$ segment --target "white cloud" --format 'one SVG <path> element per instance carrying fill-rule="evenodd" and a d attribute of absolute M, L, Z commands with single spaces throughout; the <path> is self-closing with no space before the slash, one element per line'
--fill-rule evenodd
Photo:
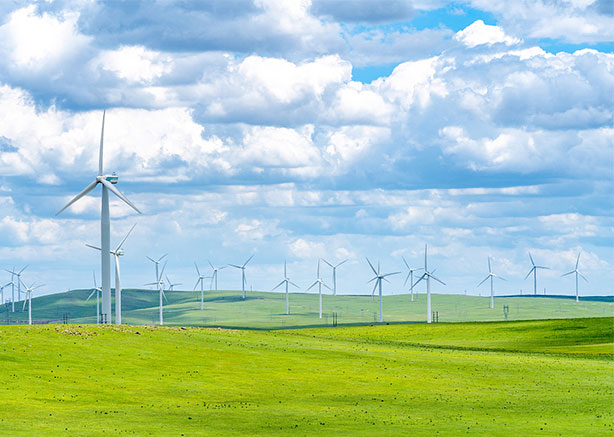
<path fill-rule="evenodd" d="M 306 240 L 302 238 L 299 238 L 289 244 L 289 248 L 292 253 L 296 256 L 300 258 L 317 258 L 324 257 L 327 253 L 327 251 L 324 244 L 316 242 Z"/>
<path fill-rule="evenodd" d="M 516 38 L 506 35 L 504 31 L 500 27 L 492 25 L 486 25 L 482 20 L 478 20 L 454 35 L 454 39 L 458 40 L 468 47 L 471 48 L 484 44 L 491 45 L 497 43 L 503 43 L 508 46 L 520 43 L 522 41 Z"/>
<path fill-rule="evenodd" d="M 173 67 L 172 60 L 170 56 L 149 50 L 142 46 L 123 46 L 115 50 L 108 50 L 101 52 L 93 62 L 94 69 L 99 65 L 104 69 L 114 72 L 120 78 L 130 82 L 150 83 L 155 79 L 159 78 L 165 74 L 170 72 Z"/>

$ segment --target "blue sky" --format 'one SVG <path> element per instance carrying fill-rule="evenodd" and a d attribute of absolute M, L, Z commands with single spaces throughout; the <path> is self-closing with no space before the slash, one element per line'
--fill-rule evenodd
<path fill-rule="evenodd" d="M 168 276 L 191 289 L 197 278 L 193 265 L 240 263 L 255 254 L 246 276 L 255 289 L 269 290 L 281 280 L 284 258 L 293 281 L 306 287 L 314 280 L 317 259 L 350 260 L 337 272 L 340 292 L 369 293 L 367 256 L 388 271 L 403 270 L 402 255 L 412 266 L 422 266 L 424 245 L 429 244 L 430 264 L 448 285 L 433 287 L 437 293 L 487 293 L 475 287 L 487 274 L 487 256 L 492 256 L 494 271 L 509 280 L 496 285 L 500 293 L 528 292 L 533 284 L 524 278 L 530 267 L 529 254 L 552 270 L 540 271 L 539 290 L 571 295 L 574 280 L 560 275 L 573 269 L 579 250 L 581 271 L 590 279 L 580 289 L 588 294 L 613 294 L 613 177 L 614 13 L 611 1 L 572 0 L 564 1 L 310 1 L 239 0 L 200 2 L 105 2 L 95 1 L 3 2 L 0 10 L 0 267 L 28 265 L 26 281 L 47 283 L 41 294 L 91 286 L 91 270 L 99 271 L 99 257 L 83 244 L 99 242 L 99 191 L 56 218 L 54 214 L 95 176 L 102 109 L 107 109 L 105 169 L 119 173 L 119 187 L 145 214 L 137 215 L 114 198 L 111 205 L 113 246 L 134 223 L 138 224 L 126 244 L 121 273 L 126 287 L 137 287 L 153 279 L 153 266 L 145 257 L 169 253 Z M 220 271 L 219 287 L 237 289 L 240 284 L 240 271 L 227 269 Z M 401 274 L 385 287 L 385 293 L 406 293 Z"/>

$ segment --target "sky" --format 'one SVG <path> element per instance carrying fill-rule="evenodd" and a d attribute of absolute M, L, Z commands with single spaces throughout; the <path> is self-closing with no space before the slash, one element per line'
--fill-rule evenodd
<path fill-rule="evenodd" d="M 100 255 L 84 243 L 100 244 L 100 188 L 58 216 L 54 214 L 96 177 L 102 112 L 106 110 L 104 172 L 117 172 L 119 189 L 144 212 L 139 215 L 112 195 L 112 247 L 136 224 L 124 247 L 121 268 L 124 287 L 140 287 L 154 279 L 154 266 L 145 256 L 157 258 L 168 252 L 166 272 L 183 289 L 192 289 L 197 279 L 194 261 L 209 274 L 208 259 L 215 265 L 240 264 L 254 254 L 246 272 L 249 288 L 268 291 L 283 279 L 283 262 L 287 260 L 289 277 L 304 290 L 314 281 L 319 257 L 334 263 L 349 259 L 338 271 L 339 293 L 371 294 L 369 259 L 386 273 L 402 271 L 384 284 L 384 294 L 407 293 L 403 256 L 412 267 L 423 267 L 425 243 L 429 251 L 429 267 L 447 285 L 433 284 L 434 293 L 488 294 L 487 284 L 476 287 L 487 274 L 490 255 L 494 272 L 508 280 L 496 282 L 496 294 L 532 293 L 530 252 L 537 263 L 551 268 L 538 272 L 539 293 L 574 294 L 574 278 L 560 275 L 573 270 L 580 251 L 581 294 L 614 295 L 614 126 L 614 4 L 609 0 L 330 1 L 326 0 L 97 1 L 93 0 L 0 2 L 0 268 L 27 267 L 24 281 L 47 284 L 35 293 L 44 294 L 92 286 L 92 270 L 100 278 Z M 219 288 L 240 289 L 240 270 L 229 268 L 219 271 Z M 322 278 L 331 286 L 331 270 L 322 266 Z M 8 273 L 1 274 L 0 286 L 11 279 Z"/>

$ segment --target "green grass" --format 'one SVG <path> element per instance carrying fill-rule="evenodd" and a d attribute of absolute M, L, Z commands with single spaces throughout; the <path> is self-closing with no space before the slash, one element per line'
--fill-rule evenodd
<path fill-rule="evenodd" d="M 614 318 L 425 325 L 415 324 L 262 331 L 167 327 L 70 325 L 0 326 L 0 435 L 182 435 L 431 435 L 438 433 L 445 435 L 605 435 L 614 432 L 613 396 L 614 392 Z"/>
<path fill-rule="evenodd" d="M 240 292 L 234 291 L 205 292 L 205 311 L 200 310 L 200 292 L 175 291 L 166 293 L 169 300 L 164 309 L 165 324 L 179 326 L 215 326 L 272 329 L 332 325 L 332 312 L 338 313 L 338 324 L 369 324 L 378 320 L 378 299 L 367 296 L 323 296 L 323 319 L 318 318 L 318 294 L 294 293 L 290 295 L 291 315 L 285 316 L 285 297 L 283 293 L 260 292 L 249 292 L 246 300 L 241 299 Z M 509 306 L 508 320 L 593 317 L 614 316 L 614 302 L 587 301 L 581 300 L 578 304 L 572 299 L 533 297 L 503 297 L 495 299 L 495 309 L 489 309 L 489 298 L 458 295 L 443 295 L 433 294 L 432 299 L 432 310 L 439 312 L 439 322 L 486 321 L 500 321 L 505 319 L 503 305 Z M 95 299 L 85 302 L 89 290 L 75 290 L 68 292 L 33 298 L 33 320 L 43 322 L 51 320 L 60 321 L 66 313 L 71 323 L 95 323 Z M 159 297 L 156 290 L 123 290 L 123 322 L 131 324 L 158 324 Z M 420 294 L 413 303 L 408 295 L 393 295 L 384 297 L 384 310 L 385 322 L 426 321 L 426 295 Z M 9 313 L 4 305 L 0 310 L 0 323 L 27 321 L 27 312 Z"/>

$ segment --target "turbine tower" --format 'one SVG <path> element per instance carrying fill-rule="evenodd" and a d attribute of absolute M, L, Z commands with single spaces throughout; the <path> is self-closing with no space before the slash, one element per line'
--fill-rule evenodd
<path fill-rule="evenodd" d="M 383 305 L 382 282 L 384 281 L 391 282 L 385 277 L 395 275 L 401 273 L 399 272 L 388 273 L 386 274 L 380 273 L 380 265 L 378 261 L 378 267 L 377 271 L 367 257 L 366 259 L 369 265 L 375 275 L 372 279 L 367 282 L 376 281 L 372 292 L 372 296 L 375 292 L 375 290 L 379 288 L 379 313 L 380 323 L 383 322 Z"/>
<path fill-rule="evenodd" d="M 404 286 L 406 285 L 408 280 L 409 280 L 411 286 L 409 292 L 410 290 L 411 296 L 411 301 L 414 301 L 414 294 L 413 277 L 413 273 L 416 271 L 422 270 L 422 268 L 411 268 L 403 256 L 402 257 L 403 261 L 408 270 L 408 274 L 404 282 Z"/>
<path fill-rule="evenodd" d="M 29 288 L 25 283 L 21 282 L 25 288 L 26 297 L 24 300 L 24 302 L 22 310 L 23 311 L 25 310 L 26 302 L 28 305 L 28 324 L 32 326 L 32 312 L 31 293 L 35 290 L 45 285 L 43 284 L 36 286 L 35 287 L 33 283 Z"/>
<path fill-rule="evenodd" d="M 223 269 L 227 267 L 227 266 L 216 267 L 208 260 L 209 265 L 210 265 L 213 270 L 213 274 L 211 278 L 210 290 L 212 287 L 214 283 L 215 285 L 215 291 L 218 291 L 218 271 Z"/>
<path fill-rule="evenodd" d="M 14 267 L 12 270 L 4 270 L 11 274 L 12 293 L 11 300 L 12 298 L 11 305 L 11 312 L 15 312 L 15 284 L 14 277 L 17 276 L 18 299 L 19 301 L 21 298 L 21 283 L 22 285 L 21 276 L 22 272 L 29 266 L 25 265 L 19 272 L 16 272 Z"/>
<path fill-rule="evenodd" d="M 529 256 L 532 264 L 532 268 L 531 269 L 524 278 L 526 280 L 533 272 L 534 280 L 534 295 L 537 295 L 537 285 L 536 274 L 538 269 L 549 269 L 549 267 L 535 265 L 535 264 L 530 252 L 529 251 Z"/>
<path fill-rule="evenodd" d="M 333 265 L 324 259 L 322 259 L 324 262 L 332 268 L 333 286 L 333 296 L 336 296 L 337 287 L 336 284 L 336 269 L 343 264 L 349 260 L 346 259 L 339 263 L 335 265 Z"/>
<path fill-rule="evenodd" d="M 194 287 L 194 291 L 200 282 L 201 292 L 201 310 L 204 310 L 204 279 L 210 278 L 207 276 L 205 276 L 201 274 L 197 265 L 196 262 L 194 264 L 196 268 L 199 277 Z"/>
<path fill-rule="evenodd" d="M 246 282 L 245 269 L 247 265 L 253 257 L 255 255 L 251 255 L 247 260 L 242 266 L 232 264 L 228 264 L 231 266 L 242 270 L 242 299 L 245 299 L 245 288 Z"/>
<path fill-rule="evenodd" d="M 273 291 L 278 288 L 285 283 L 286 306 L 286 315 L 289 315 L 289 283 L 297 288 L 301 288 L 290 280 L 287 275 L 287 265 L 285 260 L 284 262 L 284 279 L 275 287 L 271 290 Z"/>
<path fill-rule="evenodd" d="M 494 278 L 499 278 L 497 279 L 506 280 L 503 278 L 498 276 L 493 273 L 492 272 L 491 266 L 490 257 L 488 257 L 488 265 L 489 273 L 487 277 L 478 284 L 478 287 L 483 284 L 486 280 L 490 279 L 490 308 L 493 309 L 494 307 L 494 297 L 493 282 Z"/>
<path fill-rule="evenodd" d="M 87 296 L 86 303 L 94 294 L 95 292 L 96 296 L 96 316 L 97 324 L 101 323 L 100 322 L 100 294 L 98 294 L 102 292 L 102 289 L 98 287 L 96 281 L 95 272 L 93 272 L 93 275 L 94 287 L 92 291 L 88 297 Z"/>
<path fill-rule="evenodd" d="M 582 277 L 588 284 L 588 280 L 580 273 L 578 269 L 581 252 L 578 255 L 575 267 L 575 269 L 569 272 L 562 275 L 562 276 L 566 276 L 575 273 L 576 298 L 576 302 L 579 302 L 579 297 L 578 276 Z"/>
<path fill-rule="evenodd" d="M 431 323 L 432 321 L 431 301 L 430 284 L 430 280 L 431 278 L 444 285 L 447 285 L 437 278 L 430 272 L 428 271 L 427 260 L 427 246 L 425 243 L 425 259 L 424 274 L 415 282 L 414 286 L 422 280 L 426 280 L 427 300 L 427 323 Z"/>
<path fill-rule="evenodd" d="M 319 299 L 319 318 L 322 318 L 322 285 L 323 285 L 327 288 L 332 291 L 332 289 L 327 285 L 323 281 L 320 276 L 320 260 L 318 259 L 317 273 L 317 277 L 316 281 L 305 291 L 309 291 L 312 288 L 317 284 L 318 285 Z"/>
<path fill-rule="evenodd" d="M 118 183 L 118 178 L 115 174 L 107 175 L 103 175 L 103 153 L 104 127 L 106 111 L 103 111 L 103 115 L 99 154 L 99 167 L 98 174 L 93 182 L 88 185 L 83 191 L 76 196 L 63 208 L 56 215 L 56 216 L 93 190 L 98 184 L 102 184 L 101 221 L 101 258 L 102 312 L 101 316 L 104 323 L 111 323 L 111 315 L 112 311 L 111 307 L 110 270 L 110 223 L 109 200 L 109 190 L 137 212 L 141 213 L 139 209 L 126 198 L 114 185 Z"/>
<path fill-rule="evenodd" d="M 164 286 L 164 281 L 162 280 L 162 276 L 164 272 L 166 265 L 166 261 L 161 271 L 155 282 L 149 283 L 144 285 L 157 285 L 159 292 L 159 315 L 160 325 L 163 326 L 163 299 L 167 299 L 163 290 Z"/>
<path fill-rule="evenodd" d="M 119 244 L 115 250 L 109 252 L 114 256 L 115 266 L 115 318 L 116 324 L 121 325 L 122 323 L 122 288 L 120 274 L 120 264 L 119 257 L 124 255 L 125 253 L 122 248 L 124 243 L 136 225 L 135 223 L 128 232 L 124 238 Z M 97 250 L 101 250 L 100 248 L 92 245 L 87 244 L 85 245 L 89 247 Z"/>

